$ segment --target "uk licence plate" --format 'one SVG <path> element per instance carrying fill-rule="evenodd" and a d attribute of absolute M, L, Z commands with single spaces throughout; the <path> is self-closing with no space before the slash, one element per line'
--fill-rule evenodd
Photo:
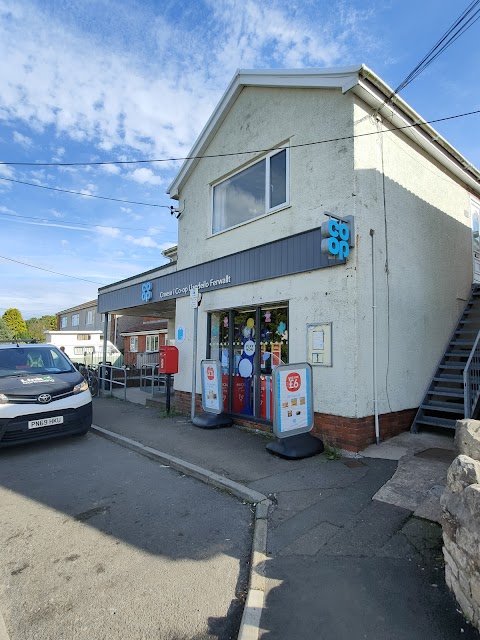
<path fill-rule="evenodd" d="M 28 428 L 31 429 L 37 428 L 54 425 L 63 423 L 64 419 L 63 416 L 55 416 L 57 417 L 52 417 L 40 419 L 36 420 L 28 421 Z"/>

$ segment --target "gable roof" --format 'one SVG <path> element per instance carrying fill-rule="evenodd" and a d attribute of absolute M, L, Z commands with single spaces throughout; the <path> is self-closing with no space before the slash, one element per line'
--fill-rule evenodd
<path fill-rule="evenodd" d="M 384 100 L 393 94 L 393 90 L 378 76 L 364 65 L 346 67 L 298 69 L 268 69 L 238 70 L 211 116 L 188 154 L 190 159 L 185 161 L 167 191 L 171 198 L 179 200 L 179 192 L 211 142 L 244 87 L 315 88 L 336 88 L 343 92 L 352 91 L 393 125 L 398 128 L 425 122 L 398 94 L 387 106 Z M 434 128 L 427 124 L 418 124 L 418 126 L 403 129 L 403 133 L 422 147 L 425 151 L 453 173 L 467 186 L 480 195 L 480 172 L 440 135 Z"/>

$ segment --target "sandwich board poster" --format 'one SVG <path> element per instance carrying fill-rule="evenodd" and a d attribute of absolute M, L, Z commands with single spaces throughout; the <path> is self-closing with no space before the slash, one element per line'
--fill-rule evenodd
<path fill-rule="evenodd" d="M 282 438 L 308 432 L 312 429 L 314 417 L 313 413 L 313 391 L 312 368 L 309 363 L 280 365 L 275 368 L 273 374 L 273 389 L 274 405 L 273 428 L 275 434 L 278 438 Z"/>
<path fill-rule="evenodd" d="M 217 414 L 223 413 L 223 407 L 221 365 L 220 361 L 214 360 L 202 360 L 201 365 L 202 393 L 202 406 L 204 411 Z"/>

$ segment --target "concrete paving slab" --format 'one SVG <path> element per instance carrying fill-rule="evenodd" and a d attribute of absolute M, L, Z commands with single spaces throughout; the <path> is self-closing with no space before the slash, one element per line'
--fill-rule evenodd
<path fill-rule="evenodd" d="M 346 487 L 364 477 L 368 471 L 367 467 L 350 468 L 344 465 L 341 460 L 330 461 L 321 455 L 309 459 L 310 463 L 306 460 L 302 461 L 300 473 L 298 467 L 290 469 L 284 468 L 281 472 L 248 484 L 251 488 L 260 491 L 265 494 L 306 489 L 316 489 L 320 490 L 335 487 Z"/>
<path fill-rule="evenodd" d="M 408 453 L 408 448 L 393 444 L 389 440 L 378 445 L 372 444 L 361 452 L 362 457 L 386 459 L 389 460 L 398 460 Z"/>
<path fill-rule="evenodd" d="M 443 511 L 440 503 L 440 499 L 438 496 L 430 495 L 421 503 L 414 512 L 414 516 L 428 520 L 434 522 L 441 524 Z"/>
<path fill-rule="evenodd" d="M 370 501 L 362 511 L 349 521 L 345 525 L 322 549 L 322 553 L 332 555 L 364 557 L 377 555 L 378 551 L 389 542 L 392 537 L 398 532 L 411 514 L 409 510 L 385 503 Z"/>
<path fill-rule="evenodd" d="M 446 483 L 446 476 L 449 465 L 445 463 L 423 459 L 405 457 L 400 461 L 396 471 L 392 478 L 374 495 L 373 499 L 385 502 L 414 511 L 426 500 L 432 487 Z"/>
<path fill-rule="evenodd" d="M 280 551 L 278 555 L 307 555 L 314 556 L 327 544 L 332 537 L 338 534 L 341 528 L 326 521 L 321 523 L 306 533 L 295 540 Z"/>

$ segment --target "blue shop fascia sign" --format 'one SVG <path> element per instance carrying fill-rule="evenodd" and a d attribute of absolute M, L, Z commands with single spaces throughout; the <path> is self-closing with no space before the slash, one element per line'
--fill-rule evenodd
<path fill-rule="evenodd" d="M 327 213 L 330 219 L 322 223 L 321 228 L 321 234 L 322 238 L 321 245 L 321 252 L 332 259 L 347 260 L 350 253 L 350 248 L 354 246 L 355 237 L 354 226 L 354 220 L 353 216 L 338 217 Z"/>

